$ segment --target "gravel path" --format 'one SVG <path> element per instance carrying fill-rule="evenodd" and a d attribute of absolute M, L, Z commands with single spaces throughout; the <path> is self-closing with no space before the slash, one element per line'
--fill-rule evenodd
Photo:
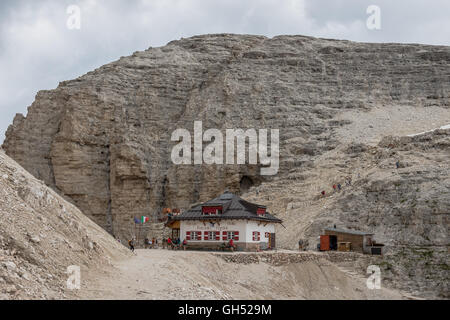
<path fill-rule="evenodd" d="M 375 290 L 367 290 L 364 279 L 342 270 L 326 260 L 293 263 L 277 266 L 265 263 L 235 263 L 225 262 L 219 255 L 205 252 L 156 250 L 146 250 L 140 249 L 131 258 L 117 261 L 109 268 L 100 272 L 94 271 L 82 275 L 82 288 L 72 297 L 78 299 L 192 299 L 196 300 L 209 299 L 399 299 L 406 298 L 399 293 L 388 289 Z"/>

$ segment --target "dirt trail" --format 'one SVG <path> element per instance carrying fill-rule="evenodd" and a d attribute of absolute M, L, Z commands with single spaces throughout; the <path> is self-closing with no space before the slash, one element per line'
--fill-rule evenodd
<path fill-rule="evenodd" d="M 248 264 L 242 256 L 242 263 L 227 262 L 217 254 L 206 252 L 155 250 L 146 250 L 140 249 L 131 258 L 117 261 L 109 268 L 102 273 L 92 272 L 88 274 L 82 274 L 82 289 L 74 293 L 73 298 L 78 299 L 192 299 L 196 300 L 207 299 L 401 299 L 406 298 L 401 293 L 383 288 L 379 290 L 367 290 L 364 278 L 345 272 L 325 259 L 319 259 L 298 263 L 286 263 L 278 266 L 263 262 Z M 313 251 L 308 255 L 318 255 Z M 234 253 L 239 256 L 247 253 Z"/>

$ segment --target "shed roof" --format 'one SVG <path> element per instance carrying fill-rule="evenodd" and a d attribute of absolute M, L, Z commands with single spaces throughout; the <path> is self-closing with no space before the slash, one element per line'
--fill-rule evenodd
<path fill-rule="evenodd" d="M 373 235 L 373 233 L 370 233 L 353 230 L 340 229 L 336 228 L 327 228 L 323 229 L 326 231 L 330 231 L 340 233 L 344 233 L 358 235 Z"/>
<path fill-rule="evenodd" d="M 271 214 L 267 212 L 263 215 L 257 215 L 257 208 L 266 208 L 265 206 L 252 203 L 242 199 L 236 195 L 228 191 L 225 192 L 225 193 L 211 200 L 193 207 L 187 211 L 177 216 L 173 217 L 174 220 L 199 220 L 222 219 L 245 219 L 281 223 L 282 221 Z M 223 209 L 221 214 L 216 216 L 204 215 L 202 213 L 202 207 L 206 205 L 222 205 Z"/>

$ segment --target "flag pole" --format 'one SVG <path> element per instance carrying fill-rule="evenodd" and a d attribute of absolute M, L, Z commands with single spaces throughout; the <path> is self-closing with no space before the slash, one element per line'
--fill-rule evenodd
<path fill-rule="evenodd" d="M 139 238 L 140 234 L 141 226 L 138 228 L 137 242 L 137 246 L 139 243 Z M 141 219 L 141 223 L 142 225 L 142 217 Z"/>

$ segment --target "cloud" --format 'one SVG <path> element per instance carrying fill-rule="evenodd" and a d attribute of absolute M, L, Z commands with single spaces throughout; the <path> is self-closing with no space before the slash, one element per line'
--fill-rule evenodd
<path fill-rule="evenodd" d="M 109 0 L 49 0 L 33 1 L 21 0 L 15 1 L 5 0 L 0 2 L 0 142 L 7 127 L 11 123 L 15 113 L 25 113 L 27 106 L 31 104 L 38 90 L 55 88 L 59 82 L 77 77 L 95 68 L 138 50 L 143 50 L 151 46 L 161 46 L 172 40 L 204 33 L 241 33 L 265 35 L 270 37 L 280 34 L 298 34 L 370 42 L 409 42 L 450 45 L 450 39 L 450 0 L 437 0 L 428 2 L 416 0 L 395 1 L 377 0 L 247 0 L 137 0 L 131 1 Z M 382 29 L 375 31 L 367 30 L 365 22 L 367 18 L 366 9 L 371 3 L 380 6 L 382 15 Z M 69 16 L 66 11 L 67 7 L 73 4 L 81 7 L 81 30 L 70 30 L 65 26 Z"/>

